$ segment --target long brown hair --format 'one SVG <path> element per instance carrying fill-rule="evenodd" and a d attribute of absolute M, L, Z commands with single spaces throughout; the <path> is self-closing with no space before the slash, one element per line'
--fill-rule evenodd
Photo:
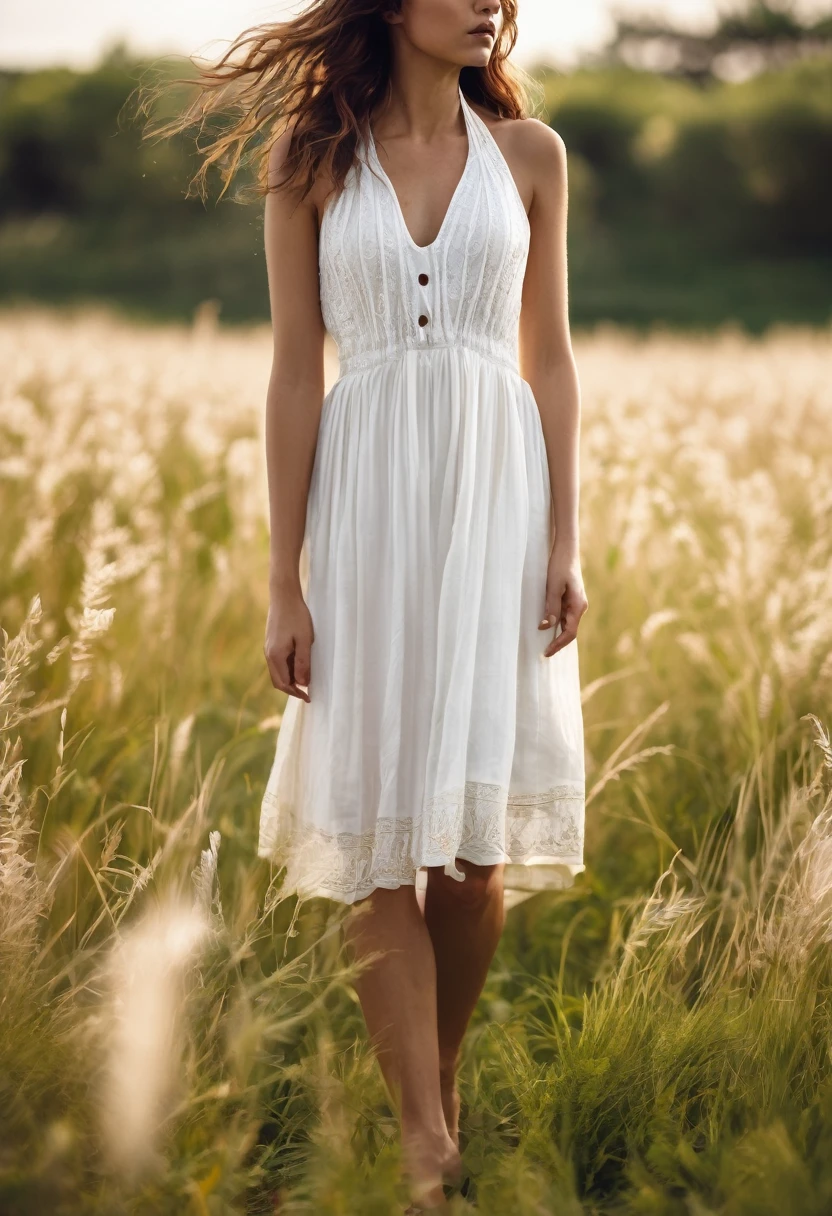
<path fill-rule="evenodd" d="M 256 195 L 268 193 L 268 151 L 275 140 L 294 121 L 281 187 L 294 183 L 305 198 L 323 167 L 339 191 L 353 161 L 358 139 L 367 137 L 371 112 L 388 94 L 392 61 L 389 29 L 381 13 L 400 10 L 402 0 L 316 0 L 301 14 L 285 22 L 254 26 L 242 31 L 215 65 L 201 66 L 191 57 L 199 73 L 196 80 L 177 78 L 175 84 L 197 85 L 197 96 L 176 119 L 147 127 L 143 137 L 162 137 L 195 128 L 201 163 L 187 190 L 205 197 L 207 170 L 215 164 L 222 180 L 221 198 L 241 165 L 254 165 Z M 502 25 L 487 67 L 462 67 L 459 82 L 465 96 L 503 118 L 520 118 L 528 115 L 528 75 L 507 59 L 517 39 L 517 0 L 501 0 Z M 158 95 L 159 89 L 142 92 L 142 108 L 149 114 L 148 99 Z M 214 132 L 210 142 L 200 147 L 200 137 L 207 130 Z"/>

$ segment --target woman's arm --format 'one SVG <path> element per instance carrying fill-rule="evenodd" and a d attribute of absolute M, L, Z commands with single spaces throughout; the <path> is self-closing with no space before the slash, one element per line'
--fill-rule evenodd
<path fill-rule="evenodd" d="M 565 146 L 559 134 L 535 119 L 522 123 L 527 165 L 531 167 L 533 193 L 529 216 L 531 231 L 528 263 L 524 282 L 520 329 L 520 355 L 522 372 L 532 388 L 539 409 L 546 446 L 552 494 L 554 541 L 547 576 L 547 595 L 539 628 L 546 629 L 559 622 L 563 630 L 544 652 L 548 658 L 576 638 L 579 620 L 588 607 L 580 569 L 579 502 L 580 389 L 569 329 L 567 278 L 567 171 Z"/>
<path fill-rule="evenodd" d="M 297 192 L 280 189 L 267 194 L 264 219 L 265 245 L 273 335 L 273 359 L 266 404 L 266 450 L 270 523 L 269 609 L 264 650 L 274 687 L 307 701 L 314 627 L 302 594 L 299 566 L 304 534 L 308 496 L 324 393 L 324 327 L 320 309 L 316 210 L 310 193 L 301 203 Z M 269 153 L 269 185 L 274 187 L 281 181 L 290 134 L 287 130 L 275 143 Z"/>

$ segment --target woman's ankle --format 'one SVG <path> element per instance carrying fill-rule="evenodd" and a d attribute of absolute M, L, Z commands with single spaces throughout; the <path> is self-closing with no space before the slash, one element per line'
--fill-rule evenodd
<path fill-rule="evenodd" d="M 446 1148 L 447 1130 L 442 1110 L 439 1119 L 433 1118 L 427 1119 L 402 1114 L 401 1121 L 401 1133 L 403 1142 L 417 1146 L 426 1154 L 435 1152 L 437 1157 L 441 1157 Z"/>
<path fill-rule="evenodd" d="M 459 1153 L 444 1125 L 440 1135 L 417 1126 L 409 1128 L 402 1127 L 402 1147 L 405 1172 L 409 1180 L 413 1198 L 440 1204 L 444 1198 L 443 1185 L 448 1182 L 458 1182 L 462 1167 Z"/>

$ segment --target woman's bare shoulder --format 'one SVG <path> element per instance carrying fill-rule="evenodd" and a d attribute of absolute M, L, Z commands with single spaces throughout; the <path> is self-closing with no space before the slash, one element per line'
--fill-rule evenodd
<path fill-rule="evenodd" d="M 287 161 L 295 126 L 294 122 L 287 125 L 270 146 L 268 157 L 268 182 L 270 191 L 282 196 L 291 208 L 300 202 L 314 214 L 318 228 L 327 201 L 334 187 L 329 173 L 322 169 L 318 171 L 312 186 L 304 198 L 301 198 L 302 190 L 299 180 L 289 183 Z"/>
<path fill-rule="evenodd" d="M 545 122 L 535 117 L 513 119 L 499 118 L 479 105 L 471 105 L 485 123 L 504 157 L 514 177 L 520 194 L 528 212 L 536 191 L 550 189 L 566 179 L 566 147 L 559 133 Z"/>

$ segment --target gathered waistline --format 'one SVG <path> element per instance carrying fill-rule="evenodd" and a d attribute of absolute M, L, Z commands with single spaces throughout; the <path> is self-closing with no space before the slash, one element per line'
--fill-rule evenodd
<path fill-rule="evenodd" d="M 353 375 L 391 363 L 399 361 L 411 352 L 422 353 L 443 349 L 464 350 L 471 352 L 520 377 L 519 365 L 509 358 L 482 349 L 470 343 L 456 341 L 450 342 L 402 346 L 391 352 L 381 352 L 375 357 L 360 355 L 349 357 L 339 363 L 339 373 L 336 383 L 347 376 Z"/>

